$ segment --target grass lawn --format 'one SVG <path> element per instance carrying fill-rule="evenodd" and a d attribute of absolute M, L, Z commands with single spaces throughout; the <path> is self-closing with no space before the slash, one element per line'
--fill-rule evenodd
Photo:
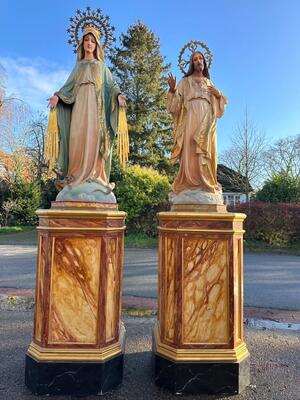
<path fill-rule="evenodd" d="M 300 255 L 300 241 L 284 245 L 271 245 L 267 243 L 260 241 L 256 241 L 244 240 L 244 248 L 245 252 L 266 253 L 288 254 L 293 255 Z M 158 248 L 158 238 L 150 238 L 144 235 L 138 234 L 132 234 L 125 236 L 125 247 L 146 248 Z"/>
<path fill-rule="evenodd" d="M 20 245 L 37 245 L 37 234 L 35 226 L 12 226 L 10 227 L 0 227 L 0 244 L 11 245 L 15 244 Z"/>
<path fill-rule="evenodd" d="M 130 235 L 125 235 L 125 247 L 144 248 L 157 248 L 158 244 L 158 238 L 156 237 L 149 237 L 143 234 L 128 234 Z"/>
<path fill-rule="evenodd" d="M 15 244 L 20 245 L 37 245 L 37 232 L 35 226 L 12 226 L 10 227 L 0 227 L 0 244 L 7 245 L 11 245 Z M 125 235 L 125 247 L 146 248 L 156 248 L 158 243 L 157 238 L 150 238 L 144 235 L 138 234 Z"/>
<path fill-rule="evenodd" d="M 12 227 L 0 227 L 0 244 L 13 245 L 13 244 L 22 245 L 37 245 L 37 236 L 36 227 L 32 226 L 14 226 Z M 300 241 L 284 245 L 271 245 L 262 241 L 244 240 L 244 248 L 246 252 L 265 253 L 272 253 L 283 254 L 300 255 Z M 125 236 L 125 247 L 138 248 L 158 248 L 158 238 L 149 237 L 143 234 L 137 234 L 129 234 Z"/>
<path fill-rule="evenodd" d="M 244 248 L 246 252 L 265 253 L 273 253 L 282 254 L 299 255 L 300 257 L 300 241 L 296 241 L 292 243 L 286 244 L 276 245 L 272 245 L 261 241 L 249 240 L 245 240 L 244 243 Z"/>
<path fill-rule="evenodd" d="M 8 226 L 6 227 L 1 227 L 0 230 L 0 234 L 1 236 L 6 235 L 18 233 L 26 231 L 30 231 L 36 228 L 33 226 Z"/>

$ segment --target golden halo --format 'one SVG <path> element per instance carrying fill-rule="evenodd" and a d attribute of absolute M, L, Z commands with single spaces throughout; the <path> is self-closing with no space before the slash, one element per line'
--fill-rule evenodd
<path fill-rule="evenodd" d="M 108 16 L 103 16 L 101 9 L 91 10 L 91 7 L 87 6 L 85 10 L 77 9 L 75 16 L 70 18 L 71 23 L 67 31 L 70 37 L 68 43 L 74 47 L 75 54 L 80 41 L 80 32 L 84 31 L 85 27 L 92 27 L 99 32 L 99 37 L 104 37 L 103 43 L 101 44 L 102 48 L 109 47 L 116 40 L 113 36 L 113 31 L 116 29 L 109 23 L 110 17 Z"/>
<path fill-rule="evenodd" d="M 187 73 L 186 72 L 185 68 L 189 65 L 190 61 L 191 54 L 195 52 L 195 51 L 199 51 L 204 55 L 206 63 L 208 68 L 210 68 L 212 61 L 212 57 L 213 57 L 212 53 L 206 44 L 203 42 L 195 40 L 193 42 L 193 40 L 189 42 L 181 49 L 178 59 L 178 65 L 183 74 Z"/>

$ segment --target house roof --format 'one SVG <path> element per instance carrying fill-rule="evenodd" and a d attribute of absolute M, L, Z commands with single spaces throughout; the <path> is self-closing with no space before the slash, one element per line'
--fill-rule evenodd
<path fill-rule="evenodd" d="M 218 182 L 222 185 L 223 192 L 231 192 L 248 193 L 254 190 L 253 189 L 250 184 L 248 180 L 243 176 L 237 172 L 230 168 L 222 164 L 218 164 L 217 171 L 217 178 Z"/>

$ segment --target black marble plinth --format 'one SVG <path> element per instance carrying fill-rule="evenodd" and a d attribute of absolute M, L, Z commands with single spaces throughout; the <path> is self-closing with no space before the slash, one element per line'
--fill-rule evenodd
<path fill-rule="evenodd" d="M 250 384 L 250 356 L 238 363 L 202 362 L 177 362 L 169 360 L 156 353 L 153 353 L 154 371 L 156 384 L 167 389 L 173 393 L 178 395 L 185 394 L 226 394 L 231 395 L 239 393 L 243 390 Z"/>
<path fill-rule="evenodd" d="M 95 394 L 96 395 L 101 395 L 111 390 L 122 383 L 123 369 L 123 353 L 105 362 L 100 363 L 90 362 L 38 362 L 26 353 L 25 368 L 25 384 L 35 395 L 70 395 L 83 396 Z"/>

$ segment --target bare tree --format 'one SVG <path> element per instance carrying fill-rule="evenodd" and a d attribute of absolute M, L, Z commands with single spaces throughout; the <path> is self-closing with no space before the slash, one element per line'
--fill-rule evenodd
<path fill-rule="evenodd" d="M 33 119 L 29 125 L 28 129 L 28 133 L 26 143 L 26 151 L 32 163 L 34 176 L 35 181 L 40 182 L 45 173 L 48 173 L 48 166 L 45 157 L 44 153 L 45 147 L 45 138 L 47 126 L 47 118 L 44 114 L 40 114 Z"/>
<path fill-rule="evenodd" d="M 270 146 L 265 153 L 266 171 L 269 177 L 276 175 L 285 175 L 290 177 L 294 179 L 300 179 L 300 134 L 299 134 L 295 136 L 290 136 L 283 139 L 278 140 L 275 144 Z"/>
<path fill-rule="evenodd" d="M 20 151 L 21 148 L 24 148 L 27 134 L 26 126 L 31 117 L 30 107 L 22 100 L 12 94 L 8 95 L 5 84 L 6 78 L 6 74 L 4 69 L 0 64 L 0 146 L 1 150 L 10 154 Z"/>
<path fill-rule="evenodd" d="M 232 136 L 230 148 L 222 153 L 220 157 L 221 162 L 236 172 L 229 178 L 232 180 L 231 184 L 236 186 L 247 195 L 247 199 L 249 200 L 251 188 L 258 187 L 263 178 L 264 153 L 266 149 L 266 139 L 265 134 L 258 130 L 254 123 L 249 119 L 247 109 L 243 118 L 238 124 Z"/>

